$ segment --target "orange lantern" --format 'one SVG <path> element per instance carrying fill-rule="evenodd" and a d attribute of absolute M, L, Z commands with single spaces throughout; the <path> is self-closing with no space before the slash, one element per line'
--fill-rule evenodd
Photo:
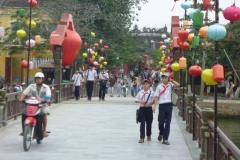
<path fill-rule="evenodd" d="M 199 33 L 202 37 L 207 38 L 207 32 L 208 26 L 203 26 L 205 27 L 201 27 L 199 31 Z"/>
<path fill-rule="evenodd" d="M 35 44 L 40 44 L 41 42 L 41 36 L 37 35 L 35 37 Z"/>
<path fill-rule="evenodd" d="M 194 33 L 190 33 L 192 34 L 189 34 L 188 39 L 189 42 L 191 42 L 194 36 Z"/>
<path fill-rule="evenodd" d="M 224 69 L 222 65 L 218 64 L 217 64 L 212 67 L 213 71 L 213 77 L 214 81 L 218 82 L 219 83 L 223 81 L 224 79 Z"/>
<path fill-rule="evenodd" d="M 185 69 L 187 64 L 186 63 L 186 58 L 185 57 L 181 57 L 179 60 L 179 65 L 180 69 Z"/>

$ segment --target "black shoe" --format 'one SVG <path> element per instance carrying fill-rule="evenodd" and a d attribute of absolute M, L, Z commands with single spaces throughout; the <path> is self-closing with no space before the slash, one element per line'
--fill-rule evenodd
<path fill-rule="evenodd" d="M 147 141 L 151 141 L 151 136 L 148 136 L 147 139 Z"/>
<path fill-rule="evenodd" d="M 158 139 L 160 142 L 162 140 L 163 136 L 159 134 Z"/>
<path fill-rule="evenodd" d="M 163 142 L 162 143 L 166 145 L 170 145 L 169 141 L 167 140 L 163 140 Z"/>
<path fill-rule="evenodd" d="M 22 131 L 19 135 L 19 136 L 23 136 L 23 132 Z"/>
<path fill-rule="evenodd" d="M 141 139 L 137 142 L 140 143 L 144 143 L 144 139 Z"/>

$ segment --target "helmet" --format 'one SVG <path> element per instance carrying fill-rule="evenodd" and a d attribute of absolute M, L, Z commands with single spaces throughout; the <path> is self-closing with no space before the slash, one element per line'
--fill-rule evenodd
<path fill-rule="evenodd" d="M 38 72 L 35 74 L 35 78 L 38 78 L 36 77 L 40 78 L 44 78 L 44 74 L 42 72 Z"/>

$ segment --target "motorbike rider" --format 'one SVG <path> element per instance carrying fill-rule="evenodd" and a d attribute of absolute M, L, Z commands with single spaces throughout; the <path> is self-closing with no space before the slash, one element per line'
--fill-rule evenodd
<path fill-rule="evenodd" d="M 43 83 L 44 79 L 44 74 L 41 72 L 37 72 L 35 75 L 35 82 L 34 84 L 30 84 L 23 92 L 19 100 L 21 102 L 27 97 L 25 96 L 35 97 L 39 98 L 44 99 L 45 96 L 51 97 L 51 91 L 49 86 Z M 46 114 L 43 113 L 43 130 L 44 128 L 43 136 L 46 137 L 48 136 L 47 131 L 46 133 L 47 123 L 47 118 Z M 22 114 L 22 130 L 24 126 L 24 121 L 26 118 L 25 114 Z M 49 106 L 50 103 L 50 98 L 46 100 L 46 102 Z M 23 108 L 23 113 L 26 112 L 25 108 L 24 110 Z M 23 133 L 20 133 L 20 135 L 23 135 Z"/>

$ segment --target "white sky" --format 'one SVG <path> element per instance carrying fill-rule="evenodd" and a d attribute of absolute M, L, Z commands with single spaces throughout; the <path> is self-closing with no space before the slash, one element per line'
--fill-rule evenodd
<path fill-rule="evenodd" d="M 136 11 L 139 15 L 138 16 L 139 21 L 137 22 L 133 22 L 133 23 L 138 25 L 139 29 L 141 29 L 144 27 L 157 28 L 161 28 L 165 26 L 165 24 L 167 25 L 168 29 L 169 32 L 170 30 L 171 20 L 171 16 L 176 15 L 180 16 L 180 18 L 184 18 L 184 9 L 181 8 L 181 3 L 186 0 L 181 0 L 177 1 L 176 5 L 173 11 L 171 12 L 172 9 L 174 5 L 174 0 L 148 0 L 149 2 L 141 5 L 141 9 L 140 11 L 136 10 Z M 219 0 L 219 2 L 220 8 L 224 9 L 233 4 L 234 0 Z M 225 24 L 229 22 L 224 19 L 222 12 L 219 13 L 220 24 Z M 213 12 L 209 12 L 209 18 L 214 21 L 214 12 L 212 11 Z M 237 7 L 240 7 L 240 0 L 235 0 L 235 3 Z M 202 2 L 202 0 L 198 0 L 198 2 Z"/>

